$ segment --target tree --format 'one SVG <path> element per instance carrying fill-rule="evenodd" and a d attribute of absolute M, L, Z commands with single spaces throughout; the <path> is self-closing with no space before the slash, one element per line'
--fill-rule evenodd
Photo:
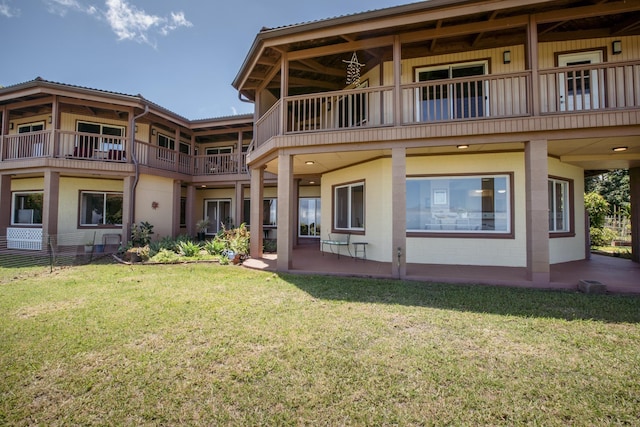
<path fill-rule="evenodd" d="M 590 225 L 591 228 L 603 228 L 605 224 L 605 220 L 606 216 L 609 211 L 609 205 L 603 196 L 595 192 L 591 192 L 584 195 L 585 207 L 589 215 Z"/>
<path fill-rule="evenodd" d="M 630 191 L 628 170 L 622 169 L 618 169 L 585 179 L 585 193 L 598 193 L 603 197 L 610 207 L 616 210 L 621 210 L 625 212 L 629 212 L 630 204 Z"/>

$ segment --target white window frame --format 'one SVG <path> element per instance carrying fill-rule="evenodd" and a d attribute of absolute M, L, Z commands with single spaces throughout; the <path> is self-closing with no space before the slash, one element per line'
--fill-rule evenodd
<path fill-rule="evenodd" d="M 97 150 L 102 152 L 117 151 L 124 151 L 124 141 L 126 137 L 126 127 L 124 126 L 78 120 L 76 123 L 76 131 L 80 133 L 79 128 L 81 124 L 93 125 L 101 127 L 99 133 L 83 132 L 93 134 L 99 137 Z M 121 136 L 105 134 L 104 129 L 106 128 L 120 129 Z M 119 142 L 114 142 L 115 139 Z"/>
<path fill-rule="evenodd" d="M 570 181 L 562 179 L 561 178 L 548 178 L 549 188 L 549 233 L 567 233 L 571 231 L 570 228 Z M 557 185 L 561 184 L 562 198 L 562 228 L 557 228 L 558 206 L 556 202 L 557 198 Z"/>
<path fill-rule="evenodd" d="M 45 122 L 43 121 L 38 121 L 34 122 L 21 124 L 17 126 L 17 132 L 18 134 L 25 133 L 40 132 L 45 130 L 46 129 Z M 39 126 L 43 127 L 42 128 L 42 129 L 33 130 L 34 127 L 38 127 Z M 29 128 L 29 130 L 25 132 L 20 131 L 25 128 Z"/>
<path fill-rule="evenodd" d="M 224 146 L 226 147 L 209 147 L 205 148 L 205 154 L 208 155 L 230 154 L 234 153 L 233 152 L 233 147 L 229 146 Z"/>
<path fill-rule="evenodd" d="M 208 198 L 204 200 L 204 218 L 208 218 L 210 221 L 210 225 L 205 231 L 206 234 L 214 234 L 218 233 L 221 229 L 221 223 L 223 223 L 226 218 L 220 218 L 221 214 L 221 210 L 220 207 L 222 203 L 229 203 L 229 219 L 234 217 L 233 209 L 234 207 L 231 199 L 227 198 Z M 216 210 L 215 215 L 216 220 L 212 220 L 209 210 L 210 205 L 215 206 L 214 209 Z"/>
<path fill-rule="evenodd" d="M 359 181 L 353 183 L 337 185 L 333 187 L 333 229 L 340 231 L 365 231 L 366 223 L 365 219 L 366 213 L 366 190 L 365 181 Z M 347 207 L 347 227 L 338 227 L 338 190 L 348 188 Z M 362 226 L 359 226 L 352 224 L 353 212 L 353 208 L 352 204 L 353 198 L 353 190 L 357 187 L 362 187 L 362 219 L 361 217 Z"/>
<path fill-rule="evenodd" d="M 124 205 L 124 195 L 122 192 L 104 191 L 80 191 L 79 225 L 83 227 L 121 227 L 123 224 L 109 224 L 106 222 L 107 202 L 107 195 L 117 195 L 123 197 L 123 207 Z M 103 199 L 102 204 L 102 212 L 101 217 L 99 223 L 84 223 L 83 221 L 86 215 L 85 216 L 84 195 L 102 195 Z"/>
<path fill-rule="evenodd" d="M 17 197 L 22 196 L 33 194 L 39 194 L 43 195 L 43 205 L 44 203 L 44 191 L 20 191 L 12 193 L 11 216 L 11 225 L 42 225 L 42 213 L 44 206 L 41 206 L 41 210 L 40 215 L 41 219 L 40 222 L 33 222 L 33 218 L 35 215 L 35 211 L 32 209 L 25 209 L 25 211 L 33 211 L 29 214 L 31 214 L 31 222 L 16 222 L 15 214 L 17 207 L 16 205 L 17 201 Z M 24 213 L 27 215 L 30 213 Z"/>

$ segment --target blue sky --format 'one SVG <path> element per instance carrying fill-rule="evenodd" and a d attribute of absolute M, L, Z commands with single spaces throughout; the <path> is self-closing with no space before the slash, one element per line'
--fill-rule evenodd
<path fill-rule="evenodd" d="M 47 80 L 129 94 L 141 94 L 148 99 L 189 119 L 211 118 L 253 112 L 253 106 L 238 100 L 237 93 L 231 84 L 259 30 L 263 27 L 275 27 L 410 3 L 410 0 L 227 0 L 0 0 L 0 38 L 3 42 L 3 63 L 0 69 L 0 85 L 7 86 L 31 80 L 39 76 Z"/>

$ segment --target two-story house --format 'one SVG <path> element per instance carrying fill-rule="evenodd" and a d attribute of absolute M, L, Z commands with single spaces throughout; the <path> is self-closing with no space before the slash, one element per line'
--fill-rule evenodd
<path fill-rule="evenodd" d="M 28 250 L 48 250 L 48 245 L 79 246 L 88 240 L 97 243 L 118 244 L 127 242 L 132 224 L 145 221 L 154 225 L 155 238 L 183 234 L 196 235 L 195 223 L 206 217 L 210 222 L 207 234 L 215 234 L 222 225 L 239 225 L 248 214 L 249 178 L 245 165 L 246 151 L 253 137 L 253 116 L 249 115 L 190 121 L 138 95 L 129 95 L 51 82 L 38 79 L 0 89 L 0 236 L 6 236 L 7 249 Z"/>
<path fill-rule="evenodd" d="M 316 211 L 323 233 L 348 234 L 368 244 L 368 259 L 391 263 L 390 275 L 404 277 L 413 264 L 477 265 L 526 267 L 531 284 L 550 283 L 550 265 L 585 258 L 588 252 L 588 235 L 583 198 L 585 174 L 616 168 L 628 168 L 631 174 L 633 251 L 636 262 L 640 247 L 640 214 L 637 201 L 640 197 L 640 2 L 605 0 L 435 0 L 259 31 L 233 84 L 243 98 L 255 102 L 254 141 L 246 159 L 251 176 L 252 257 L 260 257 L 264 209 L 256 208 L 264 197 L 265 173 L 277 174 L 277 206 L 278 270 L 290 270 L 303 211 L 300 190 L 317 185 Z"/>

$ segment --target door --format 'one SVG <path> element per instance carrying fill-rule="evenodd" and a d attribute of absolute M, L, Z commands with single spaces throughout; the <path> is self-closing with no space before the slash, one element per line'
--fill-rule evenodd
<path fill-rule="evenodd" d="M 488 111 L 488 82 L 481 80 L 471 80 L 463 82 L 451 83 L 449 79 L 464 78 L 485 75 L 487 68 L 486 61 L 433 67 L 428 67 L 416 69 L 416 82 L 433 82 L 427 86 L 416 90 L 417 105 L 416 112 L 418 121 L 427 122 L 456 119 L 482 117 L 486 116 Z"/>
<path fill-rule="evenodd" d="M 208 218 L 210 222 L 210 226 L 206 229 L 206 234 L 216 234 L 222 229 L 223 225 L 228 229 L 232 224 L 231 205 L 231 201 L 227 199 L 222 200 L 218 199 L 212 199 L 208 200 L 205 200 L 205 218 Z"/>
<path fill-rule="evenodd" d="M 299 232 L 298 237 L 319 237 L 321 234 L 321 217 L 320 213 L 321 203 L 321 198 L 299 198 L 299 221 L 298 228 Z"/>
<path fill-rule="evenodd" d="M 600 108 L 598 85 L 598 74 L 597 70 L 590 69 L 582 70 L 578 69 L 558 74 L 559 81 L 558 84 L 560 100 L 560 111 L 575 111 L 595 109 Z M 559 55 L 558 62 L 559 67 L 575 67 L 583 65 L 597 64 L 602 62 L 602 51 L 593 51 Z"/>

